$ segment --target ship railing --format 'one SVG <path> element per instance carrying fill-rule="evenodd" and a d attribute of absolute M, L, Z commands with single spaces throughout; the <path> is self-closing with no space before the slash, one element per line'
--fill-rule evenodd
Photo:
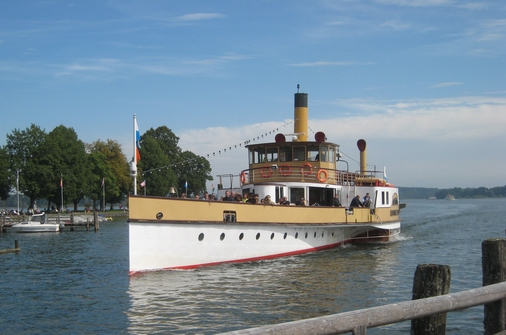
<path fill-rule="evenodd" d="M 381 178 L 376 176 L 380 171 L 369 171 L 363 174 L 346 170 L 341 170 L 322 167 L 317 167 L 309 162 L 297 165 L 279 164 L 267 164 L 261 167 L 252 168 L 241 171 L 239 178 L 242 185 L 265 182 L 311 182 L 325 184 L 350 186 L 357 185 L 369 180 L 371 183 Z"/>

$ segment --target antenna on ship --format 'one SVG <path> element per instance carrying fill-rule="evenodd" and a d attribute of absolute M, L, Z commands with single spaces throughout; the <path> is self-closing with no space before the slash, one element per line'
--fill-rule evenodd
<path fill-rule="evenodd" d="M 299 93 L 300 86 L 301 85 L 297 84 L 297 93 Z"/>

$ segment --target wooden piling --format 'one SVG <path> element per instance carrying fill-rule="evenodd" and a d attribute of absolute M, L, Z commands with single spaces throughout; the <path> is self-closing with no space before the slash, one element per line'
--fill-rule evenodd
<path fill-rule="evenodd" d="M 94 211 L 94 231 L 97 231 L 99 226 L 99 221 L 98 212 L 96 211 Z"/>
<path fill-rule="evenodd" d="M 482 260 L 483 282 L 484 286 L 498 283 L 506 281 L 506 239 L 495 238 L 486 240 L 482 243 Z M 506 299 L 502 299 L 484 305 L 484 321 L 485 335 L 497 333 L 506 330 Z"/>
<path fill-rule="evenodd" d="M 20 251 L 19 244 L 17 239 L 15 239 L 14 242 L 14 248 L 12 249 L 6 249 L 0 250 L 0 254 L 11 253 L 15 253 Z"/>
<path fill-rule="evenodd" d="M 414 300 L 449 294 L 451 276 L 450 267 L 447 265 L 425 264 L 420 264 L 416 268 L 413 286 L 413 300 Z M 439 335 L 444 335 L 446 331 L 446 312 L 429 316 L 422 318 L 411 320 L 411 334 L 414 335 L 422 334 Z"/>

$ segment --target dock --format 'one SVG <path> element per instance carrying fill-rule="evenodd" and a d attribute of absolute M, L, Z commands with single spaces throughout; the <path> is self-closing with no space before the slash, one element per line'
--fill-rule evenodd
<path fill-rule="evenodd" d="M 84 228 L 88 231 L 92 229 L 96 231 L 100 230 L 100 221 L 108 221 L 115 217 L 126 217 L 128 213 L 121 212 L 119 213 L 102 213 L 96 211 L 88 213 L 69 213 L 47 214 L 47 223 L 62 223 L 66 230 L 73 231 L 79 228 Z M 0 233 L 5 232 L 16 223 L 29 220 L 29 215 L 21 215 L 19 216 L 4 216 L 0 217 Z"/>

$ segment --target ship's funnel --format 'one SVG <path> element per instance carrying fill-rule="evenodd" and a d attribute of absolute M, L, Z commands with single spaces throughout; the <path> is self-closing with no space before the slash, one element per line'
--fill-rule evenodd
<path fill-rule="evenodd" d="M 366 141 L 362 139 L 361 139 L 357 141 L 357 146 L 360 152 L 360 174 L 365 175 L 366 173 L 367 167 L 366 169 L 367 164 L 366 157 Z"/>
<path fill-rule="evenodd" d="M 293 140 L 299 142 L 303 141 L 307 141 L 308 137 L 307 135 L 308 123 L 308 93 L 295 93 L 294 102 L 294 132 L 297 137 Z"/>

